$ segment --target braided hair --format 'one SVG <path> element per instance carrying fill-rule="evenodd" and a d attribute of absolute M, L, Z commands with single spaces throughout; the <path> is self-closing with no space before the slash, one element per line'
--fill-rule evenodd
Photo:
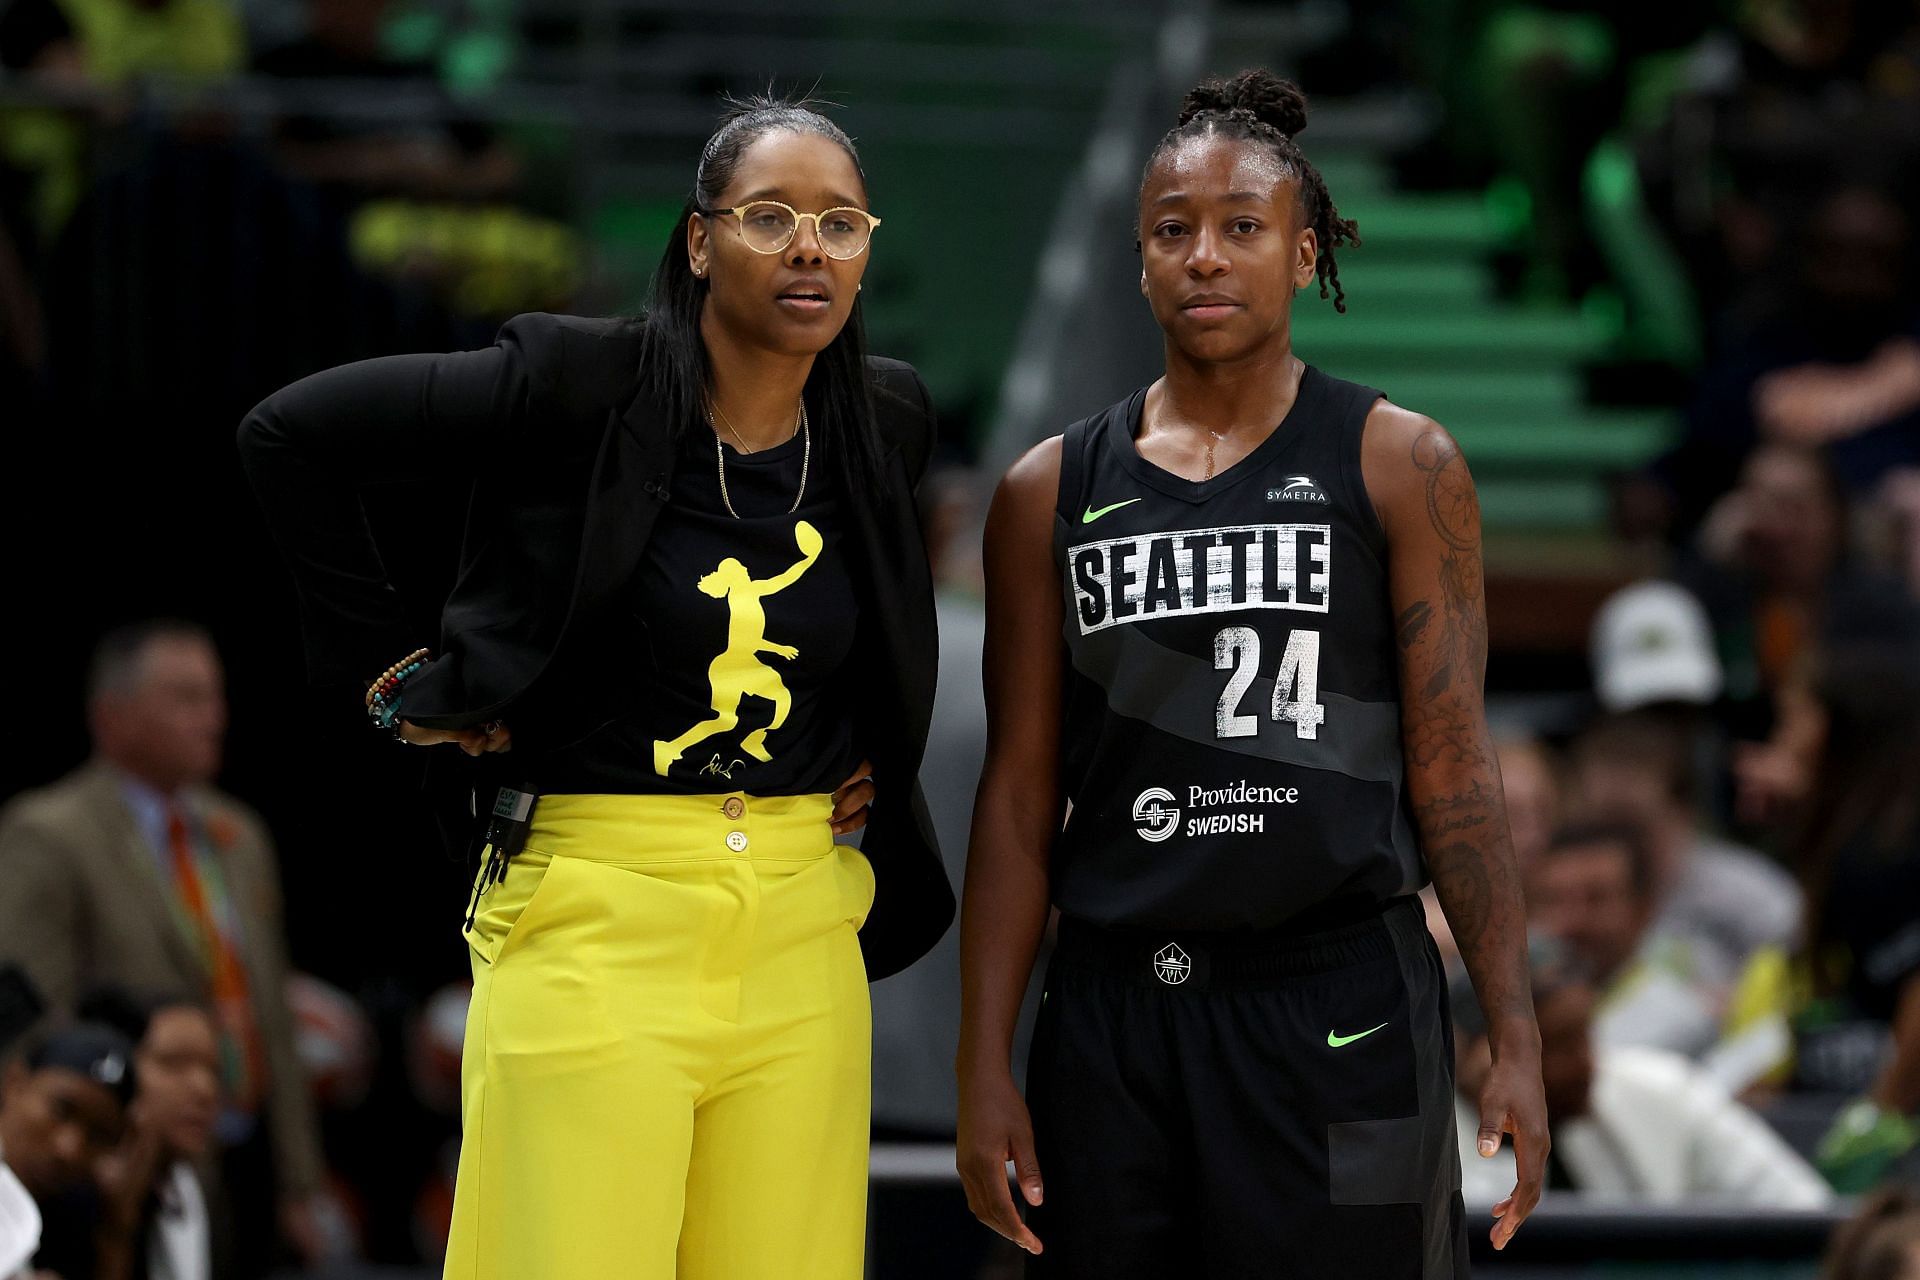
<path fill-rule="evenodd" d="M 1303 220 L 1315 232 L 1319 247 L 1317 271 L 1322 299 L 1332 295 L 1336 311 L 1345 314 L 1345 293 L 1340 283 L 1335 251 L 1337 245 L 1360 245 L 1356 222 L 1339 216 L 1320 173 L 1306 157 L 1295 139 L 1307 126 L 1307 100 L 1298 86 L 1264 69 L 1250 69 L 1227 80 L 1207 79 L 1187 93 L 1175 126 L 1164 135 L 1149 156 L 1142 179 L 1142 188 L 1162 155 L 1180 142 L 1204 136 L 1227 136 L 1265 144 L 1297 182 Z"/>

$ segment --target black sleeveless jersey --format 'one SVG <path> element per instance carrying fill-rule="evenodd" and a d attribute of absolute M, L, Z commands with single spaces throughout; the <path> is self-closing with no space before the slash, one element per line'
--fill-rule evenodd
<path fill-rule="evenodd" d="M 1063 785 L 1072 806 L 1052 858 L 1052 897 L 1064 913 L 1104 924 L 1216 930 L 1336 921 L 1426 883 L 1405 793 L 1398 676 L 1383 531 L 1362 483 L 1360 452 L 1365 419 L 1379 393 L 1308 368 L 1287 418 L 1254 452 L 1211 480 L 1191 482 L 1147 462 L 1134 447 L 1146 389 L 1066 430 L 1055 524 L 1069 658 L 1063 725 Z"/>

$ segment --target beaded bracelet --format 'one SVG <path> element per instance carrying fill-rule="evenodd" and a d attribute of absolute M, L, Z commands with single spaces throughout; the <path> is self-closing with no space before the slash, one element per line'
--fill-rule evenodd
<path fill-rule="evenodd" d="M 385 670 L 369 687 L 365 696 L 365 703 L 368 715 L 376 726 L 382 729 L 393 729 L 400 710 L 400 695 L 406 682 L 426 666 L 431 656 L 429 649 L 419 648 Z"/>

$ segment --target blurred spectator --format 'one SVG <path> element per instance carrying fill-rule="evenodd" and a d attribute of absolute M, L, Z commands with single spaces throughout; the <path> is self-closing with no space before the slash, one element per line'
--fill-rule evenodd
<path fill-rule="evenodd" d="M 1818 732 L 1817 714 L 1809 688 L 1811 666 L 1827 617 L 1856 599 L 1903 593 L 1898 579 L 1864 570 L 1849 554 L 1849 503 L 1825 453 L 1797 445 L 1763 444 L 1742 467 L 1740 485 L 1716 503 L 1699 535 L 1701 557 L 1682 572 L 1712 616 L 1728 678 L 1728 709 L 1738 743 L 1733 756 L 1736 819 L 1750 825 L 1778 823 L 1805 799 Z"/>
<path fill-rule="evenodd" d="M 223 1181 L 243 1262 L 269 1252 L 274 1221 L 304 1254 L 318 1254 L 315 1198 L 321 1183 L 321 1157 L 310 1097 L 296 1058 L 285 997 L 286 973 L 277 873 L 268 836 L 254 814 L 210 785 L 220 766 L 226 713 L 221 664 L 209 636 L 191 624 L 153 621 L 108 635 L 96 652 L 87 695 L 96 758 L 63 781 L 15 798 L 0 816 L 0 957 L 21 962 L 54 1007 L 71 1009 L 83 990 L 107 984 L 136 989 L 162 983 L 207 1000 L 218 1018 L 226 1105 L 221 1118 Z"/>
<path fill-rule="evenodd" d="M 1600 991 L 1607 992 L 1634 961 L 1652 913 L 1649 860 L 1641 830 L 1633 826 L 1592 824 L 1557 830 L 1541 853 L 1528 891 L 1529 924 L 1567 945 Z"/>
<path fill-rule="evenodd" d="M 1644 835 L 1654 912 L 1648 926 L 1649 945 L 1674 953 L 1694 982 L 1724 995 L 1739 979 L 1756 953 L 1764 948 L 1791 950 L 1800 923 L 1801 897 L 1792 877 L 1760 854 L 1701 831 L 1697 816 L 1699 793 L 1690 720 L 1645 708 L 1603 716 L 1579 735 L 1572 747 L 1571 791 L 1576 814 L 1633 825 Z"/>
<path fill-rule="evenodd" d="M 1656 906 L 1651 880 L 1651 860 L 1644 833 L 1635 826 L 1594 824 L 1563 829 L 1550 843 L 1529 886 L 1530 919 L 1540 931 L 1567 944 L 1599 994 L 1592 1030 L 1595 1041 L 1606 1047 L 1652 1047 L 1697 1061 L 1702 1072 L 1733 1094 L 1782 1069 L 1790 1047 L 1785 1021 L 1785 953 L 1777 947 L 1760 950 L 1744 964 L 1741 971 L 1720 984 L 1702 978 L 1699 958 L 1674 937 L 1650 932 Z"/>
<path fill-rule="evenodd" d="M 1819 1152 L 1822 1168 L 1842 1190 L 1864 1190 L 1920 1139 L 1920 904 L 1920 678 L 1920 607 L 1897 597 L 1858 603 L 1832 621 L 1845 637 L 1828 648 L 1818 686 L 1824 724 L 1814 795 L 1798 857 L 1808 903 L 1808 959 L 1814 999 L 1799 1020 L 1797 1080 L 1804 1087 L 1859 1095 L 1840 1117 Z"/>
<path fill-rule="evenodd" d="M 1547 1189 L 1573 1191 L 1592 1197 L 1671 1205 L 1702 1199 L 1751 1208 L 1819 1208 L 1830 1202 L 1830 1193 L 1820 1179 L 1757 1115 L 1733 1100 L 1682 1057 L 1651 1049 L 1598 1045 L 1590 1032 L 1596 991 L 1571 950 L 1551 939 L 1538 939 L 1530 947 L 1533 995 L 1541 1036 L 1541 1061 L 1552 1143 L 1547 1170 Z M 1457 1066 L 1456 1078 L 1464 1196 L 1469 1203 L 1490 1204 L 1504 1198 L 1514 1184 L 1515 1168 L 1510 1146 L 1488 1159 L 1475 1152 L 1477 1098 L 1492 1066 L 1485 1021 L 1467 981 L 1456 980 L 1452 987 Z"/>
<path fill-rule="evenodd" d="M 1742 464 L 1736 485 L 1715 503 L 1699 533 L 1700 562 L 1687 573 L 1712 616 L 1734 679 L 1734 695 L 1779 688 L 1806 654 L 1819 615 L 1847 553 L 1848 502 L 1828 457 L 1811 448 L 1774 442 L 1755 449 Z"/>
<path fill-rule="evenodd" d="M 1710 620 L 1700 602 L 1685 588 L 1670 582 L 1644 581 L 1623 588 L 1605 600 L 1593 625 L 1592 660 L 1596 692 L 1602 707 L 1613 713 L 1670 702 L 1706 707 L 1719 698 L 1724 684 Z"/>
<path fill-rule="evenodd" d="M 211 1157 L 220 1103 L 220 1040 L 211 1010 L 180 997 L 141 998 L 115 989 L 95 993 L 83 1003 L 83 1015 L 121 1031 L 134 1044 L 137 1086 L 126 1137 L 116 1154 L 99 1165 L 93 1183 L 49 1204 L 40 1263 L 64 1277 L 103 1280 L 209 1280 L 213 1266 L 206 1196 L 194 1165 Z"/>
<path fill-rule="evenodd" d="M 211 1245 L 204 1192 L 192 1165 L 211 1154 L 220 1095 L 218 1031 L 210 1011 L 194 1002 L 176 1001 L 159 1004 L 152 1014 L 137 1050 L 141 1123 L 154 1127 L 166 1162 L 152 1190 L 146 1247 L 152 1264 L 139 1275 L 157 1280 L 203 1280 L 211 1274 Z"/>
<path fill-rule="evenodd" d="M 1779 287 L 1756 307 L 1759 316 L 1730 338 L 1702 375 L 1683 442 L 1658 468 L 1675 492 L 1678 529 L 1686 530 L 1705 517 L 1709 503 L 1732 487 L 1750 453 L 1762 442 L 1830 450 L 1839 484 L 1850 493 L 1868 492 L 1891 468 L 1920 464 L 1920 303 L 1916 303 L 1913 226 L 1903 204 L 1884 189 L 1850 184 L 1833 189 L 1814 209 L 1800 235 L 1782 241 L 1795 246 L 1788 270 L 1762 276 Z M 1813 527 L 1804 536 L 1817 539 L 1826 531 Z"/>
<path fill-rule="evenodd" d="M 1686 741 L 1697 777 L 1715 781 L 1711 789 L 1703 786 L 1699 806 L 1703 813 L 1730 815 L 1733 802 L 1725 780 L 1729 747 L 1724 674 L 1712 626 L 1704 607 L 1693 593 L 1673 581 L 1645 580 L 1622 587 L 1604 602 L 1591 629 L 1591 664 L 1599 706 L 1610 714 L 1646 708 L 1669 723 L 1677 739 Z"/>
<path fill-rule="evenodd" d="M 1867 1198 L 1853 1218 L 1835 1232 L 1819 1280 L 1920 1280 L 1920 1192 L 1896 1188 Z"/>
<path fill-rule="evenodd" d="M 94 1175 L 95 1165 L 119 1145 L 135 1086 L 134 1047 L 120 1032 L 98 1024 L 76 1023 L 37 1036 L 23 1052 L 8 1055 L 0 1071 L 0 1160 L 36 1200 L 44 1202 L 86 1184 Z"/>
<path fill-rule="evenodd" d="M 30 1265 L 42 1246 L 42 1223 L 38 1200 L 49 1200 L 85 1183 L 92 1174 L 92 1163 L 117 1140 L 132 1079 L 129 1045 L 109 1029 L 81 1024 L 42 1038 L 23 1055 L 14 1055 L 0 1043 L 0 1276 L 7 1280 L 43 1280 L 51 1275 Z M 9 1158 L 21 1169 L 16 1175 Z"/>

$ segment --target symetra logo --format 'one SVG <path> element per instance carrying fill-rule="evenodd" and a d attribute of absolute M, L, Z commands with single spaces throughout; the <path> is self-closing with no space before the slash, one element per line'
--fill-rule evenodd
<path fill-rule="evenodd" d="M 1155 954 L 1153 962 L 1156 975 L 1166 985 L 1180 985 L 1190 977 L 1192 968 L 1190 958 L 1176 945 L 1170 943 Z"/>
<path fill-rule="evenodd" d="M 1179 827 L 1181 810 L 1170 803 L 1176 798 L 1169 790 L 1154 786 L 1140 793 L 1133 806 L 1133 816 L 1138 826 L 1138 834 L 1145 840 L 1156 843 L 1164 841 L 1171 837 Z"/>
<path fill-rule="evenodd" d="M 1309 475 L 1288 476 L 1282 486 L 1266 490 L 1266 501 L 1271 502 L 1307 502 L 1327 505 L 1330 500 L 1325 492 L 1318 487 Z"/>

